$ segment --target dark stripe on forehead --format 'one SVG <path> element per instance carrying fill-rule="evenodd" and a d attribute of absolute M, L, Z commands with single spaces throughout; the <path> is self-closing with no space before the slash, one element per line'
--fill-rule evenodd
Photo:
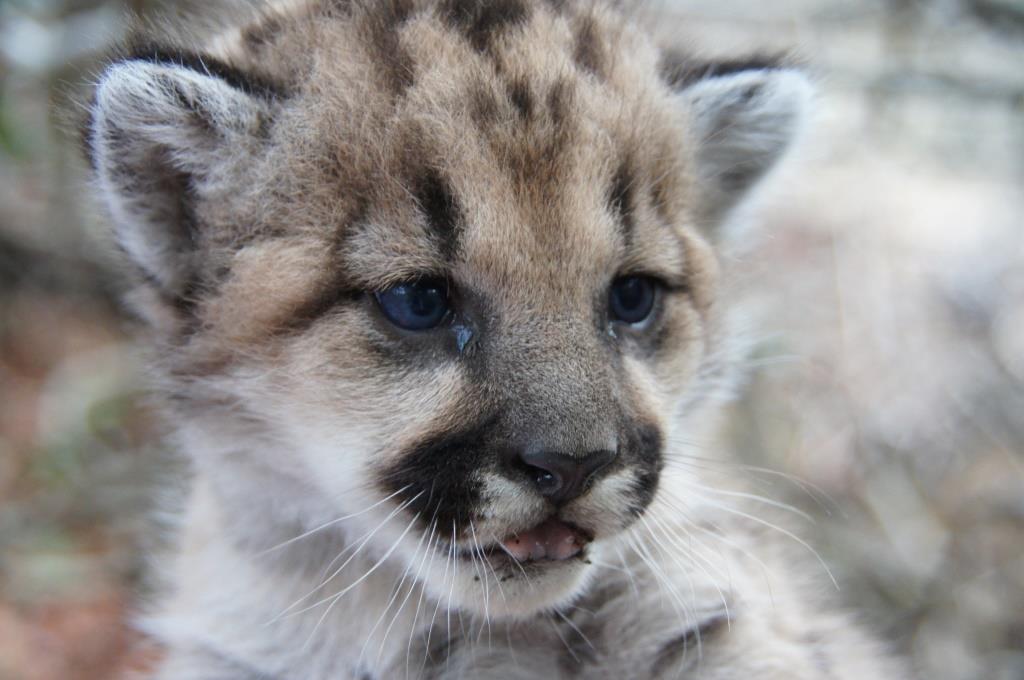
<path fill-rule="evenodd" d="M 552 86 L 547 95 L 547 103 L 552 122 L 557 126 L 561 125 L 568 119 L 573 103 L 574 93 L 571 82 L 566 78 L 559 78 Z"/>
<path fill-rule="evenodd" d="M 458 251 L 459 239 L 463 224 L 462 212 L 447 181 L 434 170 L 428 170 L 416 186 L 415 194 L 420 208 L 427 220 L 428 225 L 437 241 L 442 255 L 447 259 L 452 260 Z"/>
<path fill-rule="evenodd" d="M 619 166 L 614 175 L 608 193 L 608 208 L 618 220 L 624 243 L 628 247 L 632 242 L 635 229 L 635 220 L 634 216 L 635 206 L 635 193 L 633 189 L 634 177 L 627 164 L 623 162 Z"/>
<path fill-rule="evenodd" d="M 580 24 L 576 32 L 573 57 L 576 63 L 583 70 L 598 76 L 602 76 L 605 63 L 605 54 L 596 20 L 591 14 L 581 18 Z"/>
<path fill-rule="evenodd" d="M 529 13 L 527 5 L 521 0 L 444 0 L 439 9 L 444 20 L 464 34 L 476 50 L 483 51 L 487 49 L 491 41 L 498 33 L 522 24 L 527 20 Z"/>
<path fill-rule="evenodd" d="M 370 9 L 365 19 L 370 37 L 368 43 L 374 52 L 375 61 L 390 90 L 396 94 L 401 94 L 414 83 L 415 65 L 411 57 L 400 43 L 398 32 L 400 28 L 409 18 L 413 10 L 413 0 L 384 0 Z"/>
<path fill-rule="evenodd" d="M 478 127 L 484 130 L 501 120 L 501 111 L 498 100 L 486 85 L 480 85 L 472 90 L 469 95 L 470 112 Z"/>
<path fill-rule="evenodd" d="M 527 80 L 524 78 L 514 80 L 509 86 L 509 96 L 513 105 L 524 120 L 529 120 L 532 116 L 534 107 L 533 94 L 532 96 Z"/>
<path fill-rule="evenodd" d="M 573 143 L 577 128 L 571 115 L 574 95 L 573 84 L 566 76 L 555 81 L 547 92 L 534 98 L 532 94 L 520 101 L 520 106 L 528 110 L 530 117 L 525 119 L 527 135 L 516 143 L 499 148 L 497 153 L 517 181 L 530 185 L 544 193 L 558 191 L 558 184 L 568 158 L 564 153 Z"/>
<path fill-rule="evenodd" d="M 488 84 L 481 84 L 469 92 L 470 113 L 479 128 L 484 131 L 495 125 L 514 120 L 529 122 L 533 116 L 535 103 L 526 78 L 514 78 L 505 85 L 505 97 L 495 93 Z"/>

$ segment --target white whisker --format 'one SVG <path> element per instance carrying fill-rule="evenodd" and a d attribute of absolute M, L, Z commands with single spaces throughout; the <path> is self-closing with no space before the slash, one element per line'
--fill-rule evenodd
<path fill-rule="evenodd" d="M 268 624 L 276 622 L 290 613 L 304 601 L 323 588 L 343 571 L 348 564 L 356 557 L 372 538 L 374 534 L 395 516 L 416 499 L 413 498 L 401 504 L 385 517 L 375 528 L 364 534 L 361 541 L 350 556 L 336 569 L 328 576 L 322 579 L 319 585 L 293 603 L 271 620 Z M 351 549 L 351 544 L 330 562 L 327 568 L 328 569 L 343 555 Z M 295 613 L 300 613 L 309 609 L 307 608 Z"/>
<path fill-rule="evenodd" d="M 324 529 L 339 523 L 362 515 L 379 506 L 408 489 L 408 484 L 388 496 L 357 512 L 353 513 L 328 521 L 293 538 L 257 553 L 257 556 L 262 556 L 281 549 L 285 547 L 310 536 Z"/>
<path fill-rule="evenodd" d="M 380 646 L 378 650 L 377 659 L 381 658 L 386 641 L 392 629 L 417 585 L 420 585 L 420 573 L 424 564 L 431 553 L 433 544 L 435 541 L 435 534 L 436 524 L 432 524 L 429 538 L 424 550 L 423 556 L 417 566 L 416 573 L 409 585 L 408 590 L 399 607 L 385 631 Z M 411 625 L 410 630 L 414 632 L 415 626 L 415 619 Z M 415 560 L 415 553 L 410 563 Z M 421 585 L 421 594 L 424 591 Z"/>
<path fill-rule="evenodd" d="M 325 610 L 315 626 L 308 639 L 305 646 L 309 645 L 314 635 L 333 608 L 342 597 L 361 583 L 379 568 L 390 556 L 400 543 L 403 538 L 413 527 L 419 515 L 414 515 L 406 528 L 385 553 L 374 565 L 355 581 L 336 594 L 311 605 L 298 613 L 309 610 L 326 602 L 330 603 Z"/>
<path fill-rule="evenodd" d="M 555 609 L 555 613 L 564 620 L 583 641 L 597 654 L 597 649 L 590 640 L 574 622 L 562 612 Z"/>

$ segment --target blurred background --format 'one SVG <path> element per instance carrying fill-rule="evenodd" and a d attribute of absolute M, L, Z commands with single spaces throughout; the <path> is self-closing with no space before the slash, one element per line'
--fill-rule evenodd
<path fill-rule="evenodd" d="M 1024 679 L 1024 110 L 1024 0 L 662 0 L 659 26 L 675 40 L 692 42 L 713 55 L 795 46 L 820 81 L 819 112 L 798 159 L 777 176 L 758 204 L 765 228 L 735 264 L 744 301 L 756 312 L 757 346 L 750 385 L 731 409 L 725 437 L 760 493 L 798 505 L 814 517 L 801 528 L 844 584 L 840 596 L 911 661 L 923 679 Z M 89 206 L 78 141 L 64 123 L 107 47 L 124 33 L 128 11 L 144 16 L 181 14 L 203 2 L 64 0 L 0 0 L 0 680 L 98 679 L 146 665 L 145 654 L 125 621 L 145 589 L 145 554 L 157 530 L 151 512 L 170 464 L 160 448 L 157 423 L 145 406 L 143 385 L 101 220 Z"/>

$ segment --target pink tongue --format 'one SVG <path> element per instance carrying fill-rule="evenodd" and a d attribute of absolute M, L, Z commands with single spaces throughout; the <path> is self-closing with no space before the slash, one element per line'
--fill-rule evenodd
<path fill-rule="evenodd" d="M 544 559 L 553 560 L 563 560 L 571 558 L 581 552 L 583 546 L 578 533 L 561 521 L 552 518 L 535 527 L 506 539 L 502 544 L 513 558 L 521 562 Z"/>

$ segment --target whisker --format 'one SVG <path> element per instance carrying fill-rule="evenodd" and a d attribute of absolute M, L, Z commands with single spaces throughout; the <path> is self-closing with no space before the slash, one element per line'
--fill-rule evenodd
<path fill-rule="evenodd" d="M 731 615 L 729 606 L 726 596 L 718 582 L 707 569 L 694 558 L 703 557 L 699 553 L 679 543 L 676 536 L 672 535 L 656 517 L 650 516 L 651 524 L 657 528 L 669 543 L 679 551 L 678 558 L 684 559 L 699 570 L 715 588 L 722 603 L 726 618 L 727 624 L 731 629 Z M 717 567 L 708 561 L 709 566 L 715 571 L 719 571 Z M 684 565 L 679 565 L 681 569 Z"/>
<path fill-rule="evenodd" d="M 734 475 L 738 472 L 745 474 L 748 478 L 757 479 L 755 475 L 780 479 L 793 485 L 806 495 L 828 516 L 836 514 L 842 517 L 846 516 L 840 504 L 827 492 L 819 486 L 798 476 L 774 469 L 742 463 L 737 461 L 721 459 L 705 456 L 698 456 L 691 453 L 679 452 L 675 455 L 675 445 L 703 450 L 706 448 L 701 444 L 692 440 L 682 439 L 677 434 L 670 438 L 667 456 L 673 463 L 678 463 L 700 470 L 720 471 L 724 474 Z"/>
<path fill-rule="evenodd" d="M 654 559 L 646 549 L 645 545 L 631 528 L 629 533 L 632 548 L 645 564 L 658 581 L 659 587 L 665 586 L 662 590 L 667 593 L 672 601 L 676 614 L 680 619 L 680 625 L 685 630 L 690 630 L 696 628 L 697 620 L 696 612 L 692 612 L 680 598 L 671 579 L 663 572 Z M 684 570 L 686 576 L 693 593 L 693 587 L 692 581 Z M 698 656 L 701 651 L 698 636 Z"/>
<path fill-rule="evenodd" d="M 645 565 L 661 586 L 665 586 L 665 591 L 672 602 L 674 608 L 684 627 L 688 628 L 692 617 L 689 616 L 687 606 L 680 598 L 673 583 L 664 573 L 650 554 L 640 537 L 636 535 L 635 530 L 631 529 L 628 534 L 629 545 Z"/>
<path fill-rule="evenodd" d="M 432 523 L 430 532 L 430 536 L 425 547 L 424 553 L 417 567 L 416 573 L 409 585 L 408 590 L 399 607 L 385 631 L 380 646 L 378 650 L 377 659 L 381 658 L 385 644 L 390 632 L 397 621 L 406 604 L 417 586 L 420 582 L 419 576 L 423 566 L 430 554 L 435 537 L 436 524 Z M 415 618 L 411 629 L 414 630 L 415 624 Z M 413 560 L 416 558 L 414 552 Z M 423 590 L 421 585 L 421 594 Z"/>
<path fill-rule="evenodd" d="M 406 536 L 413 527 L 419 514 L 415 514 L 409 523 L 395 542 L 391 546 L 385 554 L 371 568 L 354 583 L 346 586 L 342 593 L 346 593 L 373 573 L 395 549 L 402 537 Z M 361 545 L 365 545 L 382 526 L 396 514 L 405 507 L 409 507 L 421 494 L 417 494 L 417 496 L 404 503 L 393 510 L 383 522 L 375 529 L 373 534 Z M 293 618 L 295 614 L 299 614 L 336 599 L 340 595 L 337 593 L 313 603 L 306 607 L 290 614 Z M 328 580 L 329 581 L 333 580 L 342 570 L 351 558 L 338 567 Z"/>
<path fill-rule="evenodd" d="M 406 657 L 406 679 L 409 675 L 411 650 L 413 639 L 416 633 L 416 627 L 426 592 L 426 588 L 422 585 L 418 568 L 416 582 L 421 584 L 420 593 L 417 603 L 413 621 L 410 627 L 410 632 L 407 644 Z M 441 507 L 438 503 L 432 516 L 431 525 L 432 526 L 431 533 L 433 535 L 436 529 L 436 525 L 437 515 Z M 428 626 L 426 639 L 427 649 L 429 649 L 430 630 L 433 625 L 434 618 L 432 617 Z M 449 562 L 446 560 L 443 580 L 447 578 Z M 441 538 L 440 533 L 435 540 L 435 544 L 440 542 Z M 430 554 L 433 548 L 425 554 L 424 559 Z M 435 606 L 434 615 L 435 617 L 438 609 Z M 424 564 L 421 561 L 420 570 Z"/>
<path fill-rule="evenodd" d="M 581 663 L 580 659 L 573 648 L 563 635 L 555 621 L 549 618 L 547 620 L 554 630 L 557 636 L 561 641 L 563 645 L 577 664 Z"/>
<path fill-rule="evenodd" d="M 813 524 L 817 521 L 810 515 L 794 506 L 755 494 L 736 491 L 729 491 L 711 487 L 689 484 L 690 488 L 697 487 L 702 491 L 711 493 L 722 496 L 738 498 L 749 500 L 761 503 L 793 513 Z"/>
<path fill-rule="evenodd" d="M 395 516 L 411 503 L 415 498 L 401 504 L 390 513 L 373 529 L 363 535 L 362 540 L 355 548 L 354 552 L 336 569 L 328 576 L 322 579 L 320 584 L 312 590 L 294 602 L 279 614 L 268 622 L 268 625 L 279 620 L 287 615 L 304 601 L 323 588 L 343 571 L 348 564 L 358 555 L 371 539 L 373 535 Z M 353 543 L 335 557 L 328 566 L 327 571 L 343 555 L 352 548 Z M 307 608 L 296 613 L 309 610 Z"/>
<path fill-rule="evenodd" d="M 340 599 L 367 578 L 388 559 L 404 537 L 412 528 L 418 518 L 418 512 L 410 521 L 407 527 L 380 559 L 366 572 L 355 581 L 338 593 L 331 597 L 322 600 L 292 615 L 306 611 L 326 602 L 330 602 L 326 609 L 314 627 L 304 647 L 308 647 L 313 637 L 323 622 Z"/>
<path fill-rule="evenodd" d="M 481 563 L 486 562 L 476 537 L 474 525 L 471 519 L 469 523 L 471 533 L 472 547 L 470 551 L 470 556 L 472 560 L 478 576 L 484 589 L 484 622 L 481 626 L 477 641 L 479 641 L 482 636 L 485 624 L 488 637 L 488 648 L 491 649 L 491 619 L 489 611 L 490 590 L 486 570 L 477 566 L 478 558 Z"/>
<path fill-rule="evenodd" d="M 529 576 L 518 560 L 513 555 L 509 549 L 502 543 L 498 542 L 496 545 L 508 555 L 514 565 L 519 569 L 531 590 L 533 589 L 533 583 Z"/>
<path fill-rule="evenodd" d="M 257 553 L 257 557 L 259 557 L 278 550 L 310 536 L 324 529 L 344 521 L 360 516 L 384 503 L 408 489 L 408 484 L 406 486 L 384 498 L 361 510 L 326 522 L 295 537 Z"/>
<path fill-rule="evenodd" d="M 419 553 L 427 534 L 424 532 L 417 543 L 413 556 L 401 574 L 400 579 L 394 588 L 391 596 L 382 612 L 369 631 L 366 635 L 366 639 L 360 651 L 358 662 L 362 661 L 368 644 L 373 634 L 386 617 L 392 606 L 397 599 L 406 580 L 411 570 L 416 557 Z M 392 626 L 398 613 L 396 612 L 395 618 L 392 619 Z M 383 640 L 381 644 L 381 650 L 383 647 Z"/>
<path fill-rule="evenodd" d="M 726 512 L 749 520 L 758 524 L 774 530 L 791 539 L 811 553 L 823 568 L 831 581 L 836 590 L 840 590 L 839 584 L 828 565 L 816 550 L 809 544 L 805 541 L 786 529 L 761 518 L 731 507 L 724 504 L 711 502 L 712 506 Z"/>
<path fill-rule="evenodd" d="M 640 597 L 639 590 L 633 572 L 628 566 L 625 556 L 620 545 L 616 543 L 614 547 L 622 565 L 622 571 L 626 573 L 636 600 L 639 601 Z"/>
<path fill-rule="evenodd" d="M 556 609 L 555 613 L 564 620 L 589 647 L 596 653 L 599 651 L 597 649 L 590 640 L 574 622 L 562 612 Z"/>
<path fill-rule="evenodd" d="M 769 598 L 774 604 L 774 591 L 772 583 L 772 573 L 767 564 L 756 555 L 748 550 L 743 546 L 726 537 L 726 532 L 719 527 L 715 522 L 707 521 L 714 531 L 696 523 L 680 511 L 679 518 L 695 530 L 735 550 L 758 566 L 764 576 Z M 673 498 L 666 489 L 658 500 L 671 506 Z"/>

